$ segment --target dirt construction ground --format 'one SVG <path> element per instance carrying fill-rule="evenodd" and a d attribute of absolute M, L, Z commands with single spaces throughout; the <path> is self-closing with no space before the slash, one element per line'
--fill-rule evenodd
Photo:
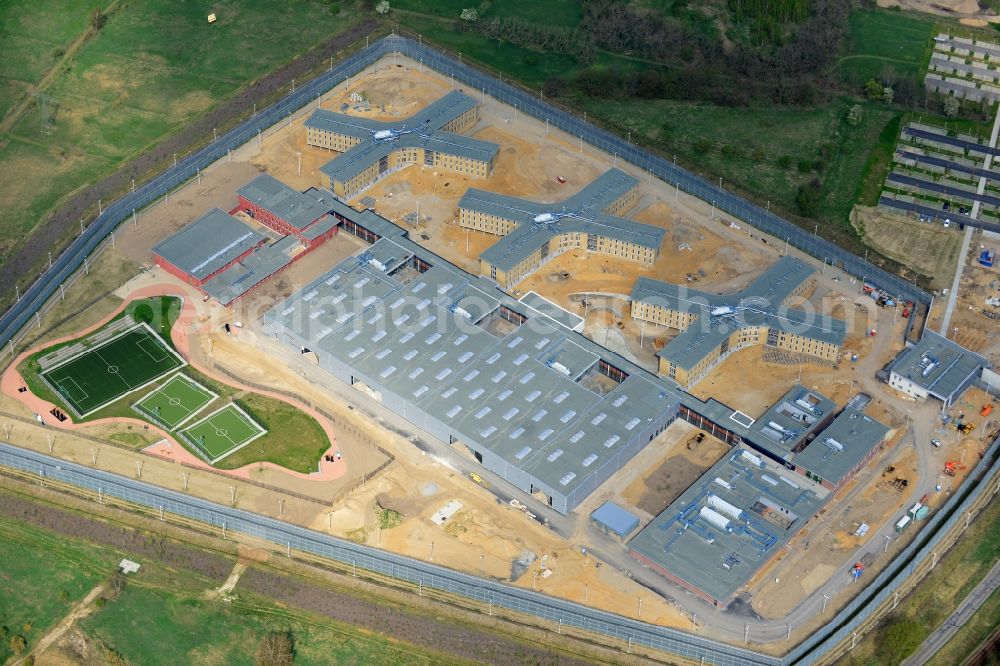
<path fill-rule="evenodd" d="M 886 212 L 878 209 L 858 206 L 851 212 L 852 223 L 868 244 L 885 255 L 918 272 L 932 277 L 931 289 L 940 289 L 950 286 L 959 257 L 961 242 L 961 233 L 956 229 L 946 229 L 936 224 L 922 223 L 912 218 Z"/>
<path fill-rule="evenodd" d="M 1000 297 L 1000 262 L 990 268 L 982 266 L 977 260 L 983 249 L 992 248 L 1000 250 L 1000 239 L 987 237 L 979 230 L 973 234 L 960 283 L 958 296 L 947 336 L 969 349 L 985 356 L 995 368 L 1000 361 L 1000 314 L 1000 306 L 988 305 L 987 299 Z M 933 311 L 929 324 L 935 331 L 939 330 L 946 298 L 940 298 Z"/>

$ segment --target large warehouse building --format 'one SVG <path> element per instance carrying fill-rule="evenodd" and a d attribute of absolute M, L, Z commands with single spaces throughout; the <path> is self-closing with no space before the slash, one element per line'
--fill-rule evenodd
<path fill-rule="evenodd" d="M 695 385 L 732 352 L 754 345 L 765 345 L 792 353 L 801 354 L 832 365 L 837 360 L 846 335 L 846 326 L 843 321 L 788 307 L 793 298 L 805 296 L 815 283 L 815 269 L 794 257 L 784 256 L 742 291 L 725 295 L 717 295 L 643 277 L 637 280 L 631 295 L 631 316 L 637 320 L 683 330 L 659 352 L 660 373 L 687 387 Z"/>
<path fill-rule="evenodd" d="M 346 200 L 354 197 L 388 174 L 413 164 L 418 164 L 482 178 L 492 173 L 499 147 L 495 144 L 463 136 L 459 134 L 475 125 L 479 118 L 479 108 L 475 100 L 458 91 L 453 91 L 404 120 L 391 122 L 381 121 L 316 109 L 305 122 L 308 144 L 343 153 L 319 169 L 329 180 L 330 188 L 337 197 Z"/>
<path fill-rule="evenodd" d="M 154 259 L 159 266 L 227 306 L 310 252 L 334 235 L 342 219 L 333 213 L 341 205 L 330 193 L 312 188 L 301 194 L 265 173 L 238 190 L 238 205 L 228 214 L 218 209 L 213 209 L 153 248 Z M 255 228 L 251 222 L 234 217 L 239 212 L 264 225 Z"/>
<path fill-rule="evenodd" d="M 403 230 L 367 210 L 353 215 L 352 231 L 375 243 L 361 254 L 348 259 L 265 314 L 264 327 L 281 342 L 316 353 L 321 367 L 346 383 L 360 388 L 412 423 L 445 442 L 465 444 L 485 467 L 564 514 L 570 511 L 662 431 L 678 414 L 679 392 L 672 385 L 585 338 L 566 325 L 505 294 L 490 281 L 467 273 L 405 238 Z"/>
<path fill-rule="evenodd" d="M 480 273 L 496 281 L 503 288 L 510 289 L 549 260 L 568 250 L 579 249 L 630 260 L 648 266 L 658 258 L 665 230 L 619 217 L 622 212 L 634 206 L 638 200 L 638 180 L 617 169 L 610 169 L 575 195 L 561 202 L 545 204 L 470 188 L 459 202 L 460 226 L 504 237 L 480 255 Z"/>

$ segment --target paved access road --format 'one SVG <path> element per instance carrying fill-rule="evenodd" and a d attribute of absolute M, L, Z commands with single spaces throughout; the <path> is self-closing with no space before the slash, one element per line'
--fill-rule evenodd
<path fill-rule="evenodd" d="M 922 666 L 942 648 L 1000 586 L 1000 562 L 997 562 L 986 576 L 969 594 L 943 624 L 936 629 L 920 646 L 916 652 L 903 662 L 902 666 Z"/>

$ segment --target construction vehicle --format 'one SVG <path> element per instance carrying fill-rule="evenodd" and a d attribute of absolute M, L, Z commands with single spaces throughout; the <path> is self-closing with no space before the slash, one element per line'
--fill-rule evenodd
<path fill-rule="evenodd" d="M 849 573 L 855 580 L 861 576 L 866 568 L 862 562 L 856 562 L 849 571 Z"/>
<path fill-rule="evenodd" d="M 993 408 L 993 404 L 984 404 L 979 414 L 984 417 L 989 416 L 992 412 Z"/>
<path fill-rule="evenodd" d="M 946 475 L 951 476 L 955 476 L 957 470 L 963 470 L 967 468 L 960 463 L 953 461 L 946 461 L 943 472 Z"/>
<path fill-rule="evenodd" d="M 471 480 L 483 487 L 485 489 L 489 489 L 489 485 L 479 474 L 474 472 L 470 472 L 469 476 Z"/>
<path fill-rule="evenodd" d="M 964 434 L 968 434 L 972 433 L 975 429 L 977 424 L 975 423 L 965 423 L 959 425 L 957 429 L 960 433 Z"/>

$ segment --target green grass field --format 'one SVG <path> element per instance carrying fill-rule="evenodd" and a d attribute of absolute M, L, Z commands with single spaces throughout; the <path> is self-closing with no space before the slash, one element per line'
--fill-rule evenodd
<path fill-rule="evenodd" d="M 85 351 L 68 361 L 43 372 L 40 376 L 60 394 L 69 406 L 79 415 L 87 415 L 127 394 L 139 389 L 167 373 L 186 364 L 175 353 L 146 326 L 139 326 Z"/>
<path fill-rule="evenodd" d="M 137 410 L 161 423 L 170 429 L 174 429 L 195 415 L 215 399 L 217 395 L 179 372 L 136 404 Z"/>
<path fill-rule="evenodd" d="M 848 51 L 837 63 L 835 69 L 839 77 L 847 84 L 860 87 L 869 79 L 881 81 L 884 73 L 888 71 L 895 72 L 897 78 L 903 76 L 916 78 L 926 68 L 932 48 L 932 39 L 936 33 L 934 19 L 910 13 L 879 11 L 856 10 L 851 13 L 848 41 Z"/>
<path fill-rule="evenodd" d="M 19 635 L 24 637 L 29 648 L 67 613 L 71 607 L 81 599 L 112 571 L 118 560 L 113 552 L 85 543 L 63 538 L 34 526 L 5 518 L 0 520 L 0 560 L 4 563 L 0 571 L 0 627 L 4 628 L 4 638 L 0 642 L 0 663 L 4 663 L 11 655 L 10 638 Z"/>
<path fill-rule="evenodd" d="M 350 625 L 277 605 L 271 600 L 237 590 L 234 602 L 205 600 L 204 593 L 219 584 L 189 570 L 179 570 L 153 558 L 123 552 L 0 516 L 0 557 L 5 564 L 0 570 L 0 664 L 12 657 L 10 638 L 23 635 L 29 650 L 97 585 L 107 581 L 123 556 L 139 561 L 143 569 L 126 580 L 124 591 L 117 595 L 106 592 L 108 602 L 93 606 L 93 614 L 73 626 L 84 634 L 91 654 L 85 663 L 117 663 L 103 658 L 115 652 L 131 664 L 205 664 L 252 664 L 261 637 L 269 631 L 291 631 L 296 641 L 296 664 L 451 664 L 466 663 L 452 655 L 440 654 Z M 81 663 L 67 651 L 49 649 L 37 663 Z"/>
<path fill-rule="evenodd" d="M 266 434 L 266 430 L 253 421 L 249 416 L 235 404 L 230 403 L 183 430 L 180 434 L 212 464 L 218 461 L 254 440 Z"/>
<path fill-rule="evenodd" d="M 351 3 L 300 0 L 286 4 L 264 0 L 155 0 L 139 3 L 119 3 L 100 32 L 86 41 L 54 78 L 45 92 L 57 101 L 53 133 L 44 135 L 40 128 L 40 110 L 33 105 L 0 141 L 0 209 L 5 211 L 5 223 L 0 226 L 0 264 L 13 255 L 23 240 L 66 195 L 97 181 L 205 112 L 246 84 L 281 66 L 306 50 L 354 26 L 361 16 L 355 11 L 332 14 Z M 89 29 L 89 12 L 112 3 L 95 0 L 7 0 L 0 4 L 0 114 L 12 106 L 57 62 L 57 54 Z M 213 11 L 219 20 L 209 25 L 205 17 Z"/>

